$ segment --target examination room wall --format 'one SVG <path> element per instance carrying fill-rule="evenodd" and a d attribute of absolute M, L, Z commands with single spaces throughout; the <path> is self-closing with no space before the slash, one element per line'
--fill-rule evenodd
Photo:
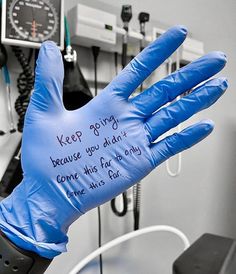
<path fill-rule="evenodd" d="M 232 237 L 236 238 L 236 79 L 236 0 L 198 0 L 194 1 L 184 0 L 155 0 L 135 1 L 105 0 L 101 3 L 97 1 L 81 1 L 71 0 L 65 2 L 66 11 L 79 2 L 100 8 L 104 7 L 112 9 L 119 14 L 122 4 L 132 4 L 134 14 L 133 21 L 137 21 L 137 14 L 141 11 L 146 11 L 150 13 L 151 19 L 166 26 L 185 24 L 193 38 L 203 41 L 206 53 L 213 50 L 220 50 L 225 52 L 228 58 L 228 65 L 220 75 L 225 76 L 229 79 L 230 86 L 226 94 L 213 107 L 198 114 L 187 122 L 184 126 L 202 119 L 209 118 L 215 122 L 215 130 L 208 138 L 190 150 L 183 153 L 182 168 L 181 173 L 177 178 L 172 178 L 168 175 L 164 163 L 143 180 L 142 185 L 141 214 L 141 227 L 160 224 L 171 225 L 181 229 L 192 242 L 206 232 Z M 179 239 L 167 233 L 155 233 L 130 241 L 115 248 L 103 255 L 104 269 L 104 274 L 116 274 L 121 273 L 134 274 L 171 274 L 171 264 L 182 251 L 183 246 Z M 56 258 L 45 274 L 67 274 L 72 267 L 84 257 L 97 248 L 97 213 L 96 209 L 88 213 L 73 224 L 69 231 L 69 237 L 68 252 Z M 122 218 L 115 217 L 111 210 L 109 203 L 101 207 L 102 219 L 102 242 L 105 243 L 125 233 L 132 231 L 133 225 L 133 217 L 131 213 Z M 111 80 L 113 73 L 112 56 L 103 52 L 99 58 L 98 78 L 107 81 Z M 87 78 L 93 79 L 92 55 L 87 49 L 78 49 L 78 57 L 82 70 Z M 0 176 L 3 172 L 10 157 L 7 153 L 13 149 L 16 143 L 12 137 L 10 141 L 1 141 L 2 151 L 0 158 Z M 98 259 L 84 269 L 81 273 L 88 274 L 99 274 Z M 0 119 L 6 114 L 2 108 Z M 174 166 L 176 161 L 176 157 L 170 162 Z M 82 53 L 87 53 L 88 57 L 84 57 Z M 15 68 L 11 64 L 13 73 Z"/>

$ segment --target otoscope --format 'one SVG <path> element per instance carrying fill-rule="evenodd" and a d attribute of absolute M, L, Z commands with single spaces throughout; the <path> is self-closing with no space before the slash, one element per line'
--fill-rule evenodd
<path fill-rule="evenodd" d="M 140 53 L 145 47 L 144 41 L 146 33 L 145 30 L 145 26 L 146 22 L 148 22 L 150 18 L 150 17 L 149 13 L 144 12 L 140 12 L 138 18 L 138 19 L 140 23 L 140 32 L 143 36 L 143 38 L 140 42 Z M 143 84 L 141 84 L 140 87 L 140 92 L 142 92 L 143 88 Z"/>
<path fill-rule="evenodd" d="M 150 14 L 145 12 L 140 12 L 138 18 L 138 19 L 140 23 L 140 32 L 143 36 L 143 38 L 140 42 L 140 51 L 142 51 L 143 50 L 145 46 L 144 45 L 144 39 L 146 34 L 145 31 L 145 26 L 146 22 L 148 22 L 150 18 Z"/>
<path fill-rule="evenodd" d="M 129 23 L 132 17 L 132 6 L 130 5 L 123 5 L 122 8 L 121 14 L 121 18 L 123 22 L 123 27 L 126 32 L 124 36 L 123 35 L 122 52 L 122 68 L 124 68 L 126 66 L 127 62 L 127 47 L 128 39 Z"/>

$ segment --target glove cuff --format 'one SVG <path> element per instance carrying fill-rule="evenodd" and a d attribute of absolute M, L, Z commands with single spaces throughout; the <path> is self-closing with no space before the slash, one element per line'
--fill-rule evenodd
<path fill-rule="evenodd" d="M 23 274 L 43 274 L 46 270 L 50 264 L 52 260 L 41 257 L 33 252 L 27 251 L 20 248 L 15 245 L 0 231 L 0 273 L 9 274 L 16 274 L 14 273 Z"/>

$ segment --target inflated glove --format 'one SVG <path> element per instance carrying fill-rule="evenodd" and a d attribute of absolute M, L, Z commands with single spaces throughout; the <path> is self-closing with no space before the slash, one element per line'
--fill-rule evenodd
<path fill-rule="evenodd" d="M 213 52 L 199 59 L 155 84 L 136 97 L 129 99 L 130 94 L 162 63 L 181 45 L 185 38 L 187 31 L 183 26 L 177 26 L 170 29 L 157 40 L 152 43 L 130 62 L 124 70 L 95 98 L 82 108 L 74 111 L 69 111 L 64 108 L 62 100 L 63 70 L 63 64 L 60 51 L 53 42 L 46 42 L 42 45 L 37 62 L 35 86 L 26 115 L 23 135 L 22 152 L 22 165 L 24 173 L 24 178 L 20 185 L 16 187 L 12 194 L 0 203 L 0 228 L 9 239 L 17 245 L 25 249 L 33 251 L 46 258 L 51 258 L 65 251 L 68 239 L 66 234 L 71 223 L 89 210 L 100 205 L 121 193 L 143 178 L 164 161 L 170 157 L 192 146 L 207 136 L 213 130 L 213 123 L 207 120 L 198 123 L 170 136 L 153 143 L 161 135 L 199 111 L 211 106 L 224 92 L 227 87 L 227 81 L 223 78 L 213 79 L 196 88 L 191 94 L 167 106 L 161 107 L 181 94 L 189 90 L 218 72 L 225 66 L 226 56 L 220 52 Z"/>

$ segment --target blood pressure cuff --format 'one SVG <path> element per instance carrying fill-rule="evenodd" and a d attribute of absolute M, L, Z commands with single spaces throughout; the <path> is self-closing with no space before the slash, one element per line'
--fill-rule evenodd
<path fill-rule="evenodd" d="M 0 231 L 0 273 L 3 274 L 42 274 L 45 272 L 52 260 L 41 257 L 35 253 L 24 250 L 16 246 Z"/>

